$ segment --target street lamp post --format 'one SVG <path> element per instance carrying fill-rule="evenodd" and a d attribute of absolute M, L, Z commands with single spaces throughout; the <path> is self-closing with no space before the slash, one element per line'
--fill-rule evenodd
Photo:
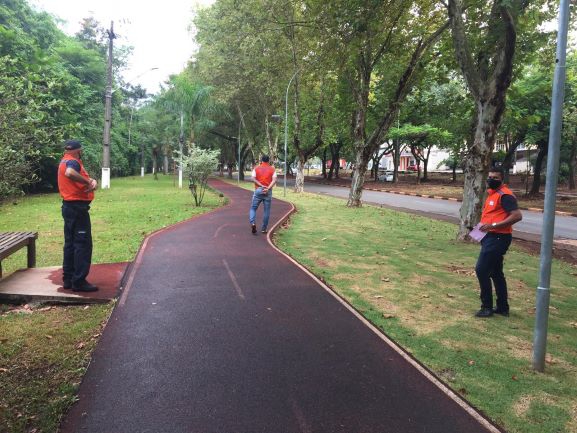
<path fill-rule="evenodd" d="M 287 178 L 288 174 L 287 157 L 288 130 L 288 94 L 290 86 L 293 80 L 301 70 L 297 70 L 293 75 L 289 81 L 286 92 L 285 99 L 285 129 L 284 152 L 284 196 L 286 197 Z"/>
<path fill-rule="evenodd" d="M 563 107 L 566 73 L 566 62 L 567 40 L 570 10 L 569 0 L 561 0 L 559 9 L 558 24 L 557 49 L 552 98 L 548 148 L 546 186 L 544 207 L 543 226 L 541 241 L 539 284 L 536 296 L 536 306 L 532 363 L 533 369 L 543 373 L 545 367 L 546 349 L 550 295 L 550 282 L 553 238 L 554 232 L 556 194 L 558 176 Z"/>

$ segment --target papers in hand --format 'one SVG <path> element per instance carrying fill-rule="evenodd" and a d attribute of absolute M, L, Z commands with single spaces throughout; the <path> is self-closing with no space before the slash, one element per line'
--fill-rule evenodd
<path fill-rule="evenodd" d="M 487 232 L 484 232 L 479 229 L 482 225 L 481 223 L 478 223 L 469 234 L 470 237 L 474 240 L 478 242 L 479 242 L 486 236 Z"/>

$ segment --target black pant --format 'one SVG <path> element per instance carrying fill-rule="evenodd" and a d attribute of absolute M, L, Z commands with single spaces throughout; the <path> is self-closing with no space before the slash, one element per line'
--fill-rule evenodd
<path fill-rule="evenodd" d="M 500 234 L 488 233 L 481 241 L 481 248 L 476 267 L 476 272 L 479 282 L 481 291 L 480 295 L 482 308 L 493 308 L 493 301 L 491 279 L 494 285 L 497 298 L 496 307 L 502 311 L 509 311 L 509 307 L 507 297 L 507 286 L 505 277 L 503 271 L 503 259 L 512 241 L 512 234 Z"/>
<path fill-rule="evenodd" d="M 64 221 L 64 234 L 63 277 L 64 280 L 70 281 L 74 284 L 84 282 L 89 272 L 91 263 L 92 253 L 92 247 L 91 224 L 89 213 L 89 202 L 69 201 L 63 201 L 62 210 L 62 214 Z"/>

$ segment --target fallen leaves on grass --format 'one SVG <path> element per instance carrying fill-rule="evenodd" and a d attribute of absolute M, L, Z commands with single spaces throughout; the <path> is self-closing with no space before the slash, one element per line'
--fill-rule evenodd
<path fill-rule="evenodd" d="M 396 315 L 388 313 L 383 313 L 383 318 L 387 319 L 391 319 L 396 317 Z"/>
<path fill-rule="evenodd" d="M 469 366 L 471 366 L 475 365 L 475 361 L 473 360 L 469 360 L 468 363 Z"/>
<path fill-rule="evenodd" d="M 470 268 L 463 268 L 453 265 L 449 265 L 447 268 L 450 272 L 458 274 L 458 275 L 473 276 L 475 275 L 475 271 Z"/>

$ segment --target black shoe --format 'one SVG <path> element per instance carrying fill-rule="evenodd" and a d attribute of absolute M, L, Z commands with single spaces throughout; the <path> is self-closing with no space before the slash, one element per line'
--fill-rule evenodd
<path fill-rule="evenodd" d="M 96 286 L 86 281 L 76 283 L 72 285 L 72 290 L 76 292 L 91 292 L 99 290 L 100 289 Z"/>
<path fill-rule="evenodd" d="M 255 224 L 253 224 L 251 225 L 252 233 L 252 234 L 256 234 L 257 233 L 257 229 Z"/>
<path fill-rule="evenodd" d="M 266 234 L 268 232 L 266 228 L 263 228 L 261 231 L 261 233 Z"/>
<path fill-rule="evenodd" d="M 476 317 L 483 318 L 491 317 L 493 314 L 493 309 L 491 308 L 486 308 L 482 307 L 475 315 Z"/>
<path fill-rule="evenodd" d="M 493 309 L 493 313 L 496 314 L 498 314 L 507 317 L 509 316 L 509 310 L 505 310 L 497 308 L 495 309 Z"/>
<path fill-rule="evenodd" d="M 72 288 L 72 281 L 68 279 L 63 279 L 63 289 L 67 290 L 71 290 Z"/>

